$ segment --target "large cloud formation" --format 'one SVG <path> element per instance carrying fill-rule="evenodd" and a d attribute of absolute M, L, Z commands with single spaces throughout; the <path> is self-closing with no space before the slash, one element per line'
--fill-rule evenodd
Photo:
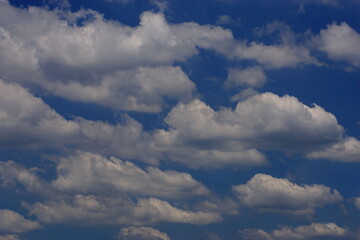
<path fill-rule="evenodd" d="M 330 188 L 323 185 L 304 185 L 302 186 L 292 183 L 286 179 L 275 178 L 264 174 L 257 174 L 245 184 L 239 185 L 233 187 L 233 191 L 243 205 L 271 211 L 275 211 L 292 214 L 309 214 L 313 213 L 316 207 L 320 207 L 325 205 L 342 201 L 342 197 L 337 190 L 331 190 Z"/>

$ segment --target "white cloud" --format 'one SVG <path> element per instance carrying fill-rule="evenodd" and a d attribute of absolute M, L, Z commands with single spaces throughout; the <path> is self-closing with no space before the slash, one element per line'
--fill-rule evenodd
<path fill-rule="evenodd" d="M 330 25 L 328 25 L 326 29 L 321 30 L 319 35 L 314 38 L 315 43 L 319 49 L 327 54 L 329 58 L 334 60 L 345 61 L 351 64 L 356 67 L 360 67 L 360 34 L 357 32 L 346 23 L 340 23 L 342 24 L 333 23 Z"/>
<path fill-rule="evenodd" d="M 253 166 L 266 164 L 266 158 L 256 149 L 265 150 L 279 150 L 288 154 L 298 153 L 304 154 L 316 151 L 340 142 L 344 139 L 344 130 L 337 122 L 335 116 L 316 105 L 309 107 L 301 103 L 294 97 L 286 95 L 282 97 L 270 93 L 256 95 L 238 103 L 234 110 L 226 108 L 216 111 L 200 100 L 196 100 L 186 103 L 180 103 L 171 110 L 165 118 L 165 122 L 170 126 L 169 130 L 158 130 L 154 135 L 157 146 L 163 154 L 162 158 L 178 161 L 193 167 L 219 167 L 229 165 L 242 165 Z M 343 157 L 351 153 L 344 150 Z"/>
<path fill-rule="evenodd" d="M 159 230 L 149 227 L 129 227 L 127 228 L 122 228 L 117 238 L 117 239 L 122 240 L 170 240 L 170 237 L 165 233 L 159 231 Z"/>
<path fill-rule="evenodd" d="M 264 85 L 266 80 L 266 76 L 261 68 L 257 67 L 249 67 L 251 68 L 242 69 L 232 68 L 228 69 L 228 75 L 226 80 L 224 84 L 226 88 L 230 88 L 239 86 L 254 87 L 256 88 Z"/>
<path fill-rule="evenodd" d="M 86 151 L 95 152 L 108 156 L 137 159 L 153 164 L 165 159 L 181 162 L 193 167 L 221 167 L 230 165 L 247 166 L 255 166 L 267 164 L 266 157 L 258 150 L 278 150 L 288 153 L 303 153 L 312 158 L 323 158 L 331 153 L 330 159 L 345 161 L 356 161 L 358 140 L 344 136 L 344 130 L 337 122 L 335 116 L 316 105 L 309 107 L 303 104 L 293 97 L 287 96 L 280 97 L 271 93 L 267 93 L 256 95 L 238 103 L 234 110 L 225 108 L 215 111 L 203 102 L 197 100 L 179 104 L 172 109 L 165 118 L 165 123 L 169 125 L 169 130 L 159 129 L 152 132 L 144 131 L 142 125 L 133 119 L 125 116 L 123 122 L 113 125 L 99 121 L 94 121 L 77 118 L 66 120 L 47 105 L 39 98 L 35 97 L 21 86 L 0 81 L 0 129 L 3 134 L 0 137 L 0 144 L 4 147 L 16 148 L 23 147 L 35 147 L 54 146 L 58 147 L 71 146 Z"/>
<path fill-rule="evenodd" d="M 247 206 L 273 211 L 277 211 L 292 214 L 309 214 L 313 213 L 316 207 L 320 207 L 325 205 L 342 201 L 342 197 L 337 190 L 331 190 L 330 188 L 323 185 L 302 185 L 302 186 L 292 183 L 286 179 L 276 178 L 263 174 L 257 174 L 245 184 L 234 186 L 233 191 L 240 201 Z"/>
<path fill-rule="evenodd" d="M 359 162 L 360 160 L 360 141 L 352 137 L 348 137 L 346 138 L 345 138 L 339 142 L 331 145 L 322 150 L 318 151 L 310 152 L 307 156 L 308 158 L 313 159 L 327 159 L 335 161 L 352 162 Z"/>
<path fill-rule="evenodd" d="M 0 5 L 0 37 L 1 41 L 0 49 L 3 53 L 0 58 L 0 75 L 4 80 L 35 84 L 56 95 L 78 101 L 93 102 L 118 109 L 148 112 L 158 112 L 162 110 L 167 98 L 174 99 L 183 99 L 190 96 L 195 87 L 179 67 L 168 67 L 176 61 L 182 61 L 198 53 L 197 47 L 214 48 L 222 45 L 224 40 L 233 38 L 231 32 L 221 28 L 193 23 L 171 24 L 167 23 L 163 15 L 149 12 L 144 12 L 140 17 L 139 27 L 131 27 L 123 25 L 118 22 L 106 20 L 97 12 L 90 10 L 81 10 L 74 13 L 70 12 L 50 11 L 44 8 L 32 7 L 25 9 L 16 8 L 3 1 Z M 83 21 L 81 27 L 74 24 L 79 20 Z"/>
<path fill-rule="evenodd" d="M 0 235 L 0 240 L 20 240 L 20 237 L 18 235 L 8 234 L 6 235 Z"/>
<path fill-rule="evenodd" d="M 0 162 L 0 182 L 3 187 L 11 188 L 17 185 L 15 184 L 20 184 L 24 186 L 28 191 L 33 192 L 43 192 L 49 189 L 45 182 L 38 178 L 34 172 L 12 161 L 8 161 L 6 162 Z"/>
<path fill-rule="evenodd" d="M 313 224 L 295 227 L 281 226 L 279 230 L 274 230 L 269 233 L 264 231 L 260 229 L 247 229 L 239 231 L 240 235 L 242 236 L 244 240 L 301 240 L 312 239 L 318 237 L 345 237 L 350 233 L 345 229 L 338 226 L 334 223 L 311 223 Z"/>
<path fill-rule="evenodd" d="M 66 120 L 47 105 L 40 99 L 35 97 L 22 87 L 14 84 L 8 84 L 0 80 L 0 130 L 2 133 L 0 139 L 0 145 L 11 148 L 15 146 L 36 146 L 46 143 L 48 145 L 55 145 L 71 139 L 71 137 L 79 131 L 79 126 L 75 122 Z"/>
<path fill-rule="evenodd" d="M 0 212 L 0 232 L 13 233 L 21 233 L 29 231 L 36 229 L 41 228 L 41 225 L 36 221 L 28 220 L 26 219 L 21 215 L 13 211 L 5 209 L 1 209 Z"/>
<path fill-rule="evenodd" d="M 263 64 L 267 68 L 273 68 L 296 67 L 300 65 L 308 64 L 321 65 L 315 58 L 310 55 L 310 51 L 305 47 L 286 44 L 272 45 L 266 45 L 262 43 L 256 42 L 252 42 L 248 43 L 244 42 L 238 42 L 231 51 L 227 53 L 228 56 L 240 59 L 254 60 L 258 63 Z"/>
<path fill-rule="evenodd" d="M 90 225 L 104 224 L 111 225 L 126 224 L 141 225 L 159 222 L 175 222 L 180 223 L 203 224 L 218 222 L 222 220 L 218 214 L 202 212 L 195 212 L 184 210 L 174 207 L 167 202 L 155 198 L 143 199 L 139 199 L 136 204 L 127 197 L 123 196 L 119 196 L 115 198 L 98 197 L 90 195 L 76 195 L 74 199 L 66 201 L 65 200 L 57 201 L 48 201 L 44 203 L 24 204 L 31 214 L 36 216 L 40 222 L 47 223 L 62 223 L 64 222 L 73 224 Z"/>
<path fill-rule="evenodd" d="M 125 193 L 132 195 L 153 196 L 169 198 L 184 198 L 207 195 L 209 192 L 205 186 L 193 179 L 190 174 L 174 171 L 163 171 L 157 168 L 149 167 L 145 170 L 138 167 L 131 162 L 125 161 L 112 157 L 108 159 L 100 155 L 84 152 L 77 152 L 77 154 L 70 156 L 57 158 L 57 169 L 58 177 L 51 183 L 55 188 L 62 191 L 67 191 L 81 193 L 88 193 L 105 195 L 112 192 Z"/>
<path fill-rule="evenodd" d="M 360 197 L 358 197 L 354 199 L 354 203 L 356 208 L 360 210 Z"/>

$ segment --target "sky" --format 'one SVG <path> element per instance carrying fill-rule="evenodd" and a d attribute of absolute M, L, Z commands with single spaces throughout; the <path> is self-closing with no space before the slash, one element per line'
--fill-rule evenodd
<path fill-rule="evenodd" d="M 360 240 L 360 3 L 356 0 L 198 0 L 79 0 L 75 1 L 57 0 L 0 0 L 0 240 L 212 240 Z"/>

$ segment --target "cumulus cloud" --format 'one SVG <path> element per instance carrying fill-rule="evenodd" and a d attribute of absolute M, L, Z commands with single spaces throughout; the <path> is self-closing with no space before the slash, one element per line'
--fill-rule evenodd
<path fill-rule="evenodd" d="M 114 192 L 126 193 L 132 195 L 155 196 L 169 198 L 184 198 L 207 195 L 209 192 L 205 186 L 193 179 L 190 174 L 174 171 L 163 171 L 157 168 L 149 167 L 145 170 L 138 167 L 131 162 L 125 161 L 112 157 L 108 159 L 100 155 L 86 152 L 77 152 L 77 154 L 70 156 L 57 159 L 57 169 L 58 177 L 51 183 L 55 188 L 62 191 L 66 191 L 82 193 L 95 193 L 104 195 L 110 192 Z"/>
<path fill-rule="evenodd" d="M 165 233 L 159 231 L 159 230 L 149 227 L 130 227 L 126 228 L 122 228 L 118 236 L 117 235 L 117 239 L 122 240 L 170 240 L 170 237 Z"/>
<path fill-rule="evenodd" d="M 75 101 L 86 102 L 93 102 L 116 109 L 131 111 L 152 112 L 160 112 L 165 105 L 164 98 L 185 100 L 192 97 L 192 93 L 195 91 L 195 86 L 181 69 L 180 67 L 159 67 L 155 68 L 141 67 L 134 70 L 120 71 L 104 76 L 99 83 L 95 84 L 80 83 L 74 81 L 66 83 L 60 82 L 53 82 L 45 83 L 47 89 L 56 95 Z"/>
<path fill-rule="evenodd" d="M 0 80 L 0 130 L 2 133 L 0 139 L 0 145 L 11 148 L 14 146 L 36 146 L 45 142 L 49 145 L 53 144 L 54 145 L 69 140 L 79 131 L 79 127 L 76 123 L 65 119 L 54 111 L 39 98 L 32 96 L 27 90 L 20 86 L 15 84 L 8 84 Z"/>
<path fill-rule="evenodd" d="M 0 232 L 11 233 L 21 233 L 41 228 L 41 225 L 36 221 L 34 221 L 26 219 L 21 215 L 13 211 L 5 209 L 1 209 L 0 212 Z M 8 238 L 11 239 L 9 236 L 8 234 Z"/>
<path fill-rule="evenodd" d="M 239 233 L 244 240 L 300 240 L 313 239 L 317 237 L 344 237 L 349 234 L 347 230 L 339 226 L 334 223 L 311 223 L 313 224 L 294 227 L 283 226 L 269 233 L 264 231 L 260 229 L 248 229 L 240 230 Z"/>
<path fill-rule="evenodd" d="M 168 67 L 176 61 L 182 61 L 198 53 L 197 47 L 210 48 L 217 48 L 227 39 L 232 39 L 231 32 L 221 28 L 193 23 L 173 24 L 167 23 L 164 16 L 159 13 L 144 12 L 140 17 L 139 26 L 135 27 L 126 26 L 114 21 L 105 20 L 99 13 L 91 10 L 81 10 L 74 12 L 50 11 L 44 8 L 32 7 L 26 9 L 14 7 L 3 1 L 0 5 L 0 49 L 3 53 L 0 59 L 0 77 L 7 81 L 15 81 L 38 86 L 56 95 L 73 100 L 87 102 L 93 102 L 117 109 L 147 112 L 160 112 L 166 103 L 165 99 L 183 99 L 190 96 L 195 88 L 193 84 L 182 71 L 179 67 Z"/>
<path fill-rule="evenodd" d="M 233 187 L 233 192 L 244 205 L 257 208 L 273 211 L 277 211 L 292 214 L 309 214 L 313 213 L 315 208 L 334 203 L 342 201 L 342 197 L 337 190 L 333 190 L 323 185 L 302 185 L 302 186 L 292 183 L 288 179 L 275 178 L 271 176 L 263 174 L 257 174 L 245 184 L 239 185 Z"/>
<path fill-rule="evenodd" d="M 285 95 L 281 97 L 271 93 L 257 94 L 238 103 L 234 110 L 226 108 L 216 111 L 200 100 L 196 100 L 186 103 L 180 103 L 171 110 L 165 118 L 165 122 L 171 127 L 167 130 L 159 130 L 154 134 L 156 144 L 166 155 L 166 159 L 172 159 L 196 167 L 204 166 L 215 167 L 230 165 L 266 165 L 266 158 L 257 150 L 279 150 L 288 154 L 298 153 L 303 154 L 317 151 L 341 142 L 345 139 L 344 130 L 337 122 L 335 116 L 316 105 L 309 107 L 300 102 L 294 97 Z M 353 150 L 344 148 L 334 160 L 339 160 L 340 156 L 346 158 L 352 155 Z"/>
<path fill-rule="evenodd" d="M 321 30 L 319 35 L 314 38 L 314 40 L 318 49 L 326 53 L 330 59 L 341 61 L 345 61 L 352 65 L 356 67 L 360 67 L 360 34 L 357 32 L 346 23 L 343 22 L 339 24 L 335 23 L 328 25 L 326 29 Z"/>
<path fill-rule="evenodd" d="M 29 211 L 31 215 L 35 215 L 40 222 L 47 223 L 63 223 L 63 222 L 82 225 L 88 225 L 105 224 L 109 225 L 124 224 L 141 225 L 159 222 L 174 222 L 181 223 L 204 224 L 218 222 L 222 220 L 218 214 L 202 212 L 195 212 L 184 210 L 174 207 L 167 202 L 154 198 L 140 199 L 135 203 L 127 197 L 123 196 L 119 196 L 115 198 L 98 197 L 91 195 L 76 195 L 73 199 L 58 201 L 47 201 L 43 203 L 23 204 Z"/>
<path fill-rule="evenodd" d="M 54 111 L 39 98 L 33 96 L 27 89 L 15 84 L 10 84 L 0 81 L 0 129 L 3 133 L 0 137 L 0 143 L 1 147 L 17 148 L 22 147 L 32 148 L 48 146 L 63 147 L 70 146 L 87 151 L 95 152 L 108 156 L 137 159 L 153 164 L 165 159 L 181 162 L 193 167 L 221 167 L 230 165 L 247 166 L 255 166 L 267 164 L 266 157 L 258 150 L 279 150 L 289 154 L 296 153 L 305 153 L 311 158 L 323 158 L 330 155 L 329 159 L 345 161 L 356 161 L 358 140 L 344 136 L 344 130 L 337 122 L 335 116 L 316 105 L 309 107 L 298 101 L 295 97 L 285 96 L 281 97 L 271 93 L 258 94 L 239 102 L 234 110 L 226 108 L 216 111 L 202 101 L 198 100 L 178 104 L 166 115 L 165 122 L 170 129 L 159 129 L 149 132 L 144 130 L 142 125 L 132 118 L 125 116 L 122 122 L 112 124 L 75 117 L 71 120 L 66 119 Z"/>

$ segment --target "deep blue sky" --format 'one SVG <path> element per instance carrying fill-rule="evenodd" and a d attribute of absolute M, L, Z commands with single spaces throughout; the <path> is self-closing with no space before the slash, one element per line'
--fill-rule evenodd
<path fill-rule="evenodd" d="M 359 239 L 360 225 L 360 6 L 359 1 L 319 0 L 264 0 L 250 1 L 216 0 L 200 1 L 162 0 L 22 1 L 0 1 L 0 226 L 0 240 L 82 239 L 163 240 L 195 239 L 226 240 Z"/>

